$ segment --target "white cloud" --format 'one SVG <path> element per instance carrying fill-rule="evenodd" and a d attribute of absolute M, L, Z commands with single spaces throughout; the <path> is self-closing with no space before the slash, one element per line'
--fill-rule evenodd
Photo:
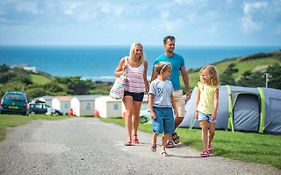
<path fill-rule="evenodd" d="M 268 3 L 266 2 L 255 2 L 251 3 L 244 3 L 243 6 L 243 10 L 244 14 L 242 18 L 241 19 L 241 31 L 246 34 L 254 32 L 259 31 L 263 28 L 263 25 L 261 21 L 258 21 L 258 19 L 254 19 L 254 17 L 257 13 L 260 14 L 261 12 L 261 10 L 265 9 L 268 7 Z"/>
<path fill-rule="evenodd" d="M 259 23 L 254 21 L 253 20 L 251 16 L 244 16 L 243 18 L 242 16 L 241 23 L 241 28 L 242 32 L 248 34 L 246 33 L 256 32 L 254 31 L 259 31 L 262 27 L 263 26 Z"/>
<path fill-rule="evenodd" d="M 198 6 L 207 5 L 209 1 L 210 0 L 174 0 L 173 2 L 177 4 L 183 5 L 194 6 Z"/>
<path fill-rule="evenodd" d="M 245 16 L 246 15 L 250 15 L 258 10 L 266 8 L 268 5 L 268 3 L 266 2 L 256 2 L 252 3 L 244 3 L 244 8 L 243 8 Z"/>
<path fill-rule="evenodd" d="M 38 6 L 37 2 L 31 1 L 18 1 L 20 2 L 16 3 L 16 9 L 20 12 L 26 12 L 34 14 L 38 14 L 44 12 L 40 10 Z"/>

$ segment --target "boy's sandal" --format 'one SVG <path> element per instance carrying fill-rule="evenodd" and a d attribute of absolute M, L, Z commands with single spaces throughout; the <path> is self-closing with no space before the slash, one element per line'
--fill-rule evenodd
<path fill-rule="evenodd" d="M 167 144 L 166 145 L 167 148 L 173 148 L 174 146 L 174 144 L 172 140 L 168 140 Z"/>
<path fill-rule="evenodd" d="M 151 146 L 151 150 L 152 152 L 156 152 L 157 148 L 157 146 L 155 145 L 153 146 Z"/>
<path fill-rule="evenodd" d="M 207 149 L 204 149 L 201 154 L 201 157 L 208 157 L 209 155 L 209 153 Z"/>
<path fill-rule="evenodd" d="M 165 151 L 163 151 L 159 154 L 165 157 L 168 156 L 167 152 Z"/>
<path fill-rule="evenodd" d="M 173 133 L 175 134 L 172 134 L 172 139 L 175 144 L 178 144 L 179 142 L 179 135 L 178 137 L 177 133 Z"/>
<path fill-rule="evenodd" d="M 132 146 L 133 145 L 131 140 L 127 140 L 129 141 L 125 142 L 125 146 Z"/>

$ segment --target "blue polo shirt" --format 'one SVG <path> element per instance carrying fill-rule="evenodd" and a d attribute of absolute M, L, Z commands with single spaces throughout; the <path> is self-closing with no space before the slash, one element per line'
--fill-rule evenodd
<path fill-rule="evenodd" d="M 180 90 L 180 79 L 179 81 L 180 71 L 181 67 L 185 65 L 184 60 L 182 56 L 175 53 L 174 53 L 172 57 L 168 57 L 163 54 L 156 58 L 154 65 L 160 62 L 168 62 L 172 65 L 172 69 L 171 74 L 169 79 L 172 83 L 173 87 L 175 91 Z"/>

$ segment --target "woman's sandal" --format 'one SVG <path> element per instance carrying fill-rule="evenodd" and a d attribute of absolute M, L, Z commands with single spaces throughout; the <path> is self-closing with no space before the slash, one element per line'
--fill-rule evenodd
<path fill-rule="evenodd" d="M 133 145 L 131 140 L 129 140 L 125 142 L 125 146 L 132 146 Z"/>
<path fill-rule="evenodd" d="M 165 157 L 168 156 L 167 152 L 165 151 L 163 151 L 159 154 Z"/>
<path fill-rule="evenodd" d="M 137 135 L 134 135 L 133 138 L 133 143 L 138 144 L 140 143 L 137 137 Z"/>
<path fill-rule="evenodd" d="M 178 137 L 177 133 L 173 133 L 175 134 L 172 134 L 172 139 L 175 144 L 178 144 L 179 142 L 179 135 Z"/>
<path fill-rule="evenodd" d="M 155 145 L 153 146 L 151 146 L 151 150 L 152 152 L 156 152 L 157 148 L 157 146 Z"/>

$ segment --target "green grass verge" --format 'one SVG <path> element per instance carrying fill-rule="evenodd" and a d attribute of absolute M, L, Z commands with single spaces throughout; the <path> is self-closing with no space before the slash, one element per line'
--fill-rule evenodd
<path fill-rule="evenodd" d="M 22 125 L 27 123 L 33 120 L 56 120 L 65 119 L 69 117 L 67 116 L 56 116 L 38 115 L 28 115 L 30 116 L 15 115 L 1 114 L 0 117 L 0 141 L 4 140 L 6 136 L 6 128 L 10 127 L 14 127 Z"/>
<path fill-rule="evenodd" d="M 213 143 L 214 154 L 217 156 L 220 156 L 237 160 L 248 162 L 266 164 L 271 165 L 280 169 L 281 169 L 281 136 L 267 135 L 263 134 L 251 133 L 237 132 L 233 133 L 228 131 L 217 130 Z M 201 129 L 194 129 L 190 130 L 189 128 L 178 128 L 177 132 L 180 137 L 181 142 L 184 144 L 194 148 L 199 151 L 203 150 L 202 149 L 201 136 Z M 105 119 L 101 118 L 102 121 L 115 123 L 124 126 L 124 120 L 120 119 Z M 151 124 L 140 124 L 139 129 L 146 132 L 152 133 L 151 128 Z"/>

